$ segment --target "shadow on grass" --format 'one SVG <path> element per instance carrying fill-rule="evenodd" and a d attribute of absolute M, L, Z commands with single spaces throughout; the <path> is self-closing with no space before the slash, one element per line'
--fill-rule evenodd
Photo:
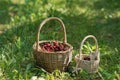
<path fill-rule="evenodd" d="M 101 10 L 103 8 L 111 12 L 112 14 L 112 12 L 120 10 L 120 4 L 119 6 L 120 0 L 110 0 L 112 1 L 106 0 L 98 0 L 94 2 L 94 4 L 93 8 L 97 10 Z"/>

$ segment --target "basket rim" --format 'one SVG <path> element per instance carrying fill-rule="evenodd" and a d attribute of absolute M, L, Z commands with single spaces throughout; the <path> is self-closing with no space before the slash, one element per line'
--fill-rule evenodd
<path fill-rule="evenodd" d="M 76 54 L 74 58 L 77 60 L 89 62 L 90 62 L 92 61 L 81 59 L 79 59 L 79 54 L 77 54 L 77 56 Z M 96 60 L 92 60 L 96 62 L 99 61 L 100 61 L 100 60 L 98 57 Z M 84 55 L 89 55 L 87 54 L 82 54 L 81 57 L 86 56 Z"/>
<path fill-rule="evenodd" d="M 35 46 L 37 46 L 37 42 L 36 41 L 33 45 L 33 49 L 36 51 L 43 53 L 56 54 L 60 53 L 61 54 L 62 54 L 66 53 L 72 50 L 73 48 L 73 46 L 72 45 L 68 43 L 64 43 L 65 44 L 70 47 L 68 48 L 70 49 L 68 49 L 65 51 L 61 51 L 51 52 L 43 51 L 39 49 L 37 51 L 37 47 Z M 60 43 L 63 43 L 62 41 L 54 40 L 41 40 L 43 41 L 39 41 L 39 43 L 47 42 L 51 42 L 56 41 Z"/>

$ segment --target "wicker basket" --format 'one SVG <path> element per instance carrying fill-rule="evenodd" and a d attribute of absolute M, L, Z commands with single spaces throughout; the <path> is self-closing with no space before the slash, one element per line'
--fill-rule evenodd
<path fill-rule="evenodd" d="M 100 55 L 98 49 L 98 45 L 97 40 L 93 35 L 89 35 L 85 37 L 81 43 L 80 48 L 80 54 L 78 54 L 75 56 L 75 60 L 77 64 L 76 66 L 76 70 L 81 69 L 79 68 L 87 70 L 89 73 L 96 73 L 98 70 L 98 68 L 100 60 L 100 56 L 98 55 Z M 92 38 L 95 42 L 96 46 L 96 50 L 92 52 L 91 51 L 89 55 L 87 54 L 82 54 L 82 47 L 86 39 L 89 39 L 87 38 Z M 85 58 L 86 56 L 90 58 L 90 60 L 84 60 L 84 56 Z"/>
<path fill-rule="evenodd" d="M 50 17 L 52 18 L 48 18 L 43 21 L 40 25 L 37 35 L 37 42 L 34 43 L 33 48 L 34 52 L 33 55 L 34 53 L 34 58 L 37 65 L 40 67 L 44 68 L 46 71 L 51 72 L 52 72 L 56 69 L 57 69 L 61 71 L 65 71 L 65 70 L 70 62 L 72 58 L 72 53 L 73 47 L 69 44 L 67 43 L 66 34 L 66 30 L 64 24 L 61 19 L 54 17 Z M 54 40 L 47 40 L 39 41 L 39 36 L 41 29 L 46 22 L 51 21 L 49 20 L 54 20 L 58 21 L 61 25 L 63 30 L 64 35 L 64 39 L 63 42 L 59 41 L 57 42 L 62 43 L 63 43 L 69 47 L 67 50 L 63 51 L 51 52 L 43 51 L 39 45 L 40 44 L 44 43 L 45 42 L 51 42 Z"/>

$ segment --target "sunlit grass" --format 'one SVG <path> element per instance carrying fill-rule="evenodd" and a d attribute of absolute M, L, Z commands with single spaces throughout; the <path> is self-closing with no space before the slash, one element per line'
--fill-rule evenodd
<path fill-rule="evenodd" d="M 11 0 L 13 3 L 18 4 L 24 4 L 25 2 L 25 0 Z"/>

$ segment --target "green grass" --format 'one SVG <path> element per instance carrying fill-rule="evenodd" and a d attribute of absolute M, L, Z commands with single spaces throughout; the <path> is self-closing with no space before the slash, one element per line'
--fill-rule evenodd
<path fill-rule="evenodd" d="M 34 1 L 30 0 L 26 0 L 22 2 L 19 3 L 19 0 L 1 0 L 0 5 L 2 5 L 2 7 L 0 7 L 0 27 L 3 31 L 4 30 L 0 36 L 0 80 L 30 80 L 33 76 L 37 76 L 39 78 L 49 80 L 86 80 L 90 79 L 90 77 L 94 80 L 101 80 L 98 74 L 94 74 L 90 76 L 87 72 L 83 70 L 79 72 L 78 76 L 74 73 L 72 71 L 75 66 L 75 64 L 74 60 L 72 60 L 71 64 L 68 71 L 63 73 L 56 71 L 50 74 L 41 68 L 37 68 L 35 64 L 34 65 L 33 51 L 32 46 L 36 40 L 36 36 L 38 29 L 40 23 L 46 18 L 53 16 L 58 17 L 63 20 L 64 23 L 66 27 L 67 33 L 67 39 L 69 44 L 73 45 L 74 49 L 73 53 L 73 57 L 74 59 L 75 54 L 78 54 L 79 50 L 79 47 L 80 43 L 84 37 L 90 34 L 94 35 L 97 39 L 99 44 L 100 54 L 101 62 L 100 60 L 99 72 L 105 80 L 119 80 L 120 78 L 120 45 L 120 33 L 119 35 L 120 29 L 120 4 L 119 6 L 120 1 L 118 0 L 90 0 L 92 1 L 84 0 L 64 0 L 66 1 L 61 0 L 57 1 L 53 0 L 46 0 L 42 1 L 38 0 Z M 63 40 L 63 38 L 61 28 L 57 22 L 52 21 L 54 22 L 49 22 L 42 28 L 41 39 L 41 40 L 46 39 L 54 39 Z M 5 30 L 6 24 L 9 29 Z"/>

